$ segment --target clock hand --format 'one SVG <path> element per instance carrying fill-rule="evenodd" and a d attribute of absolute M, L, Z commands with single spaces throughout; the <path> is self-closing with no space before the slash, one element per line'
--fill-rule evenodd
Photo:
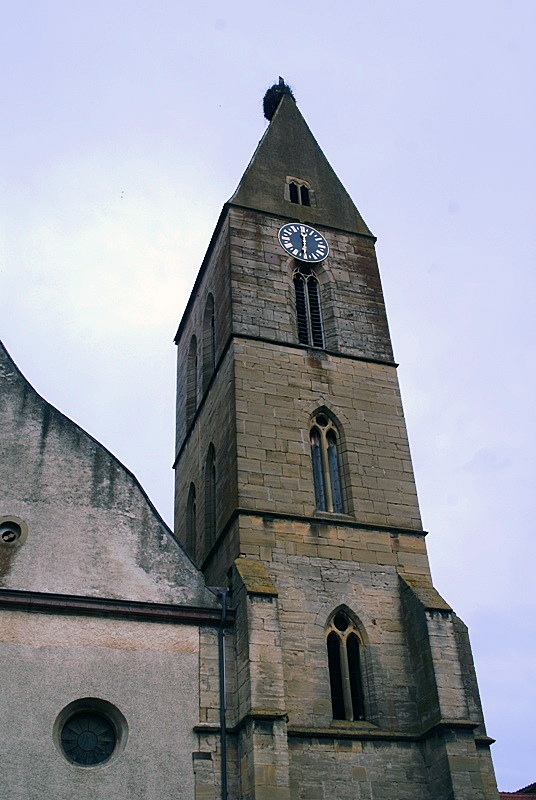
<path fill-rule="evenodd" d="M 307 255 L 307 251 L 306 234 L 302 233 L 301 232 L 302 244 L 302 250 L 305 257 Z"/>

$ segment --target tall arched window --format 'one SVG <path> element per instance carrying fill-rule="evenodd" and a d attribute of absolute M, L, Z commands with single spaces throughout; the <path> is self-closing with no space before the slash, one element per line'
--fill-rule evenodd
<path fill-rule="evenodd" d="M 208 450 L 205 467 L 205 507 L 204 511 L 205 523 L 205 541 L 208 547 L 212 545 L 216 537 L 216 462 L 214 445 L 211 443 Z"/>
<path fill-rule="evenodd" d="M 295 295 L 298 335 L 299 343 L 312 345 L 316 347 L 324 347 L 324 339 L 318 280 L 309 266 L 301 263 L 296 269 L 293 276 Z"/>
<path fill-rule="evenodd" d="M 188 426 L 193 419 L 197 406 L 197 340 L 195 335 L 192 335 L 189 348 L 187 364 L 186 389 L 186 420 Z"/>
<path fill-rule="evenodd" d="M 215 330 L 214 299 L 211 293 L 207 297 L 204 314 L 203 325 L 203 393 L 206 389 L 215 370 Z"/>
<path fill-rule="evenodd" d="M 197 535 L 197 516 L 196 491 L 194 483 L 191 482 L 188 496 L 186 514 L 186 547 L 190 554 L 195 554 L 196 541 Z"/>
<path fill-rule="evenodd" d="M 316 510 L 337 513 L 344 513 L 344 508 L 338 448 L 338 437 L 337 430 L 332 420 L 324 412 L 318 412 L 313 419 L 310 431 L 310 437 L 313 477 L 315 493 Z"/>
<path fill-rule="evenodd" d="M 355 625 L 345 611 L 339 610 L 333 616 L 327 628 L 327 646 L 333 719 L 354 721 L 365 719 L 365 711 L 362 678 L 362 655 L 363 645 Z"/>

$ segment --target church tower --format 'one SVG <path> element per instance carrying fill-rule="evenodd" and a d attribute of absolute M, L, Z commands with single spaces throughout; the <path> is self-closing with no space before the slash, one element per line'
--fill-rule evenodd
<path fill-rule="evenodd" d="M 265 113 L 271 121 L 234 195 L 223 208 L 177 333 L 178 361 L 175 533 L 211 585 L 229 587 L 228 602 L 236 614 L 236 627 L 227 638 L 227 719 L 229 796 L 249 800 L 492 800 L 497 794 L 466 627 L 432 585 L 375 250 L 375 239 L 302 118 L 289 88 L 281 81 L 265 96 Z M 201 685 L 199 731 L 216 754 L 220 734 L 213 684 Z"/>

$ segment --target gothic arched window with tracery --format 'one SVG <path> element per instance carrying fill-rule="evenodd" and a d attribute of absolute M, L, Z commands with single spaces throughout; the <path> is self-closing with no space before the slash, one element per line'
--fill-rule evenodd
<path fill-rule="evenodd" d="M 365 719 L 365 709 L 362 676 L 362 663 L 363 643 L 356 626 L 348 614 L 342 610 L 338 610 L 333 616 L 327 626 L 326 635 L 333 719 L 355 721 Z"/>
<path fill-rule="evenodd" d="M 314 416 L 310 429 L 310 441 L 316 510 L 337 513 L 344 513 L 344 508 L 340 464 L 338 431 L 334 423 L 326 413 L 320 411 Z"/>

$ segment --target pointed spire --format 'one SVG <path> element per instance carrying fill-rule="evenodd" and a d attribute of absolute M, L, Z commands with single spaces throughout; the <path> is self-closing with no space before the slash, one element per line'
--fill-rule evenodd
<path fill-rule="evenodd" d="M 288 218 L 339 229 L 368 236 L 372 235 L 351 199 L 328 162 L 297 107 L 292 91 L 280 76 L 279 81 L 266 92 L 263 103 L 265 113 L 270 123 L 254 154 L 252 159 L 229 203 Z M 301 205 L 290 200 L 289 185 L 293 179 L 307 188 L 310 205 Z"/>

